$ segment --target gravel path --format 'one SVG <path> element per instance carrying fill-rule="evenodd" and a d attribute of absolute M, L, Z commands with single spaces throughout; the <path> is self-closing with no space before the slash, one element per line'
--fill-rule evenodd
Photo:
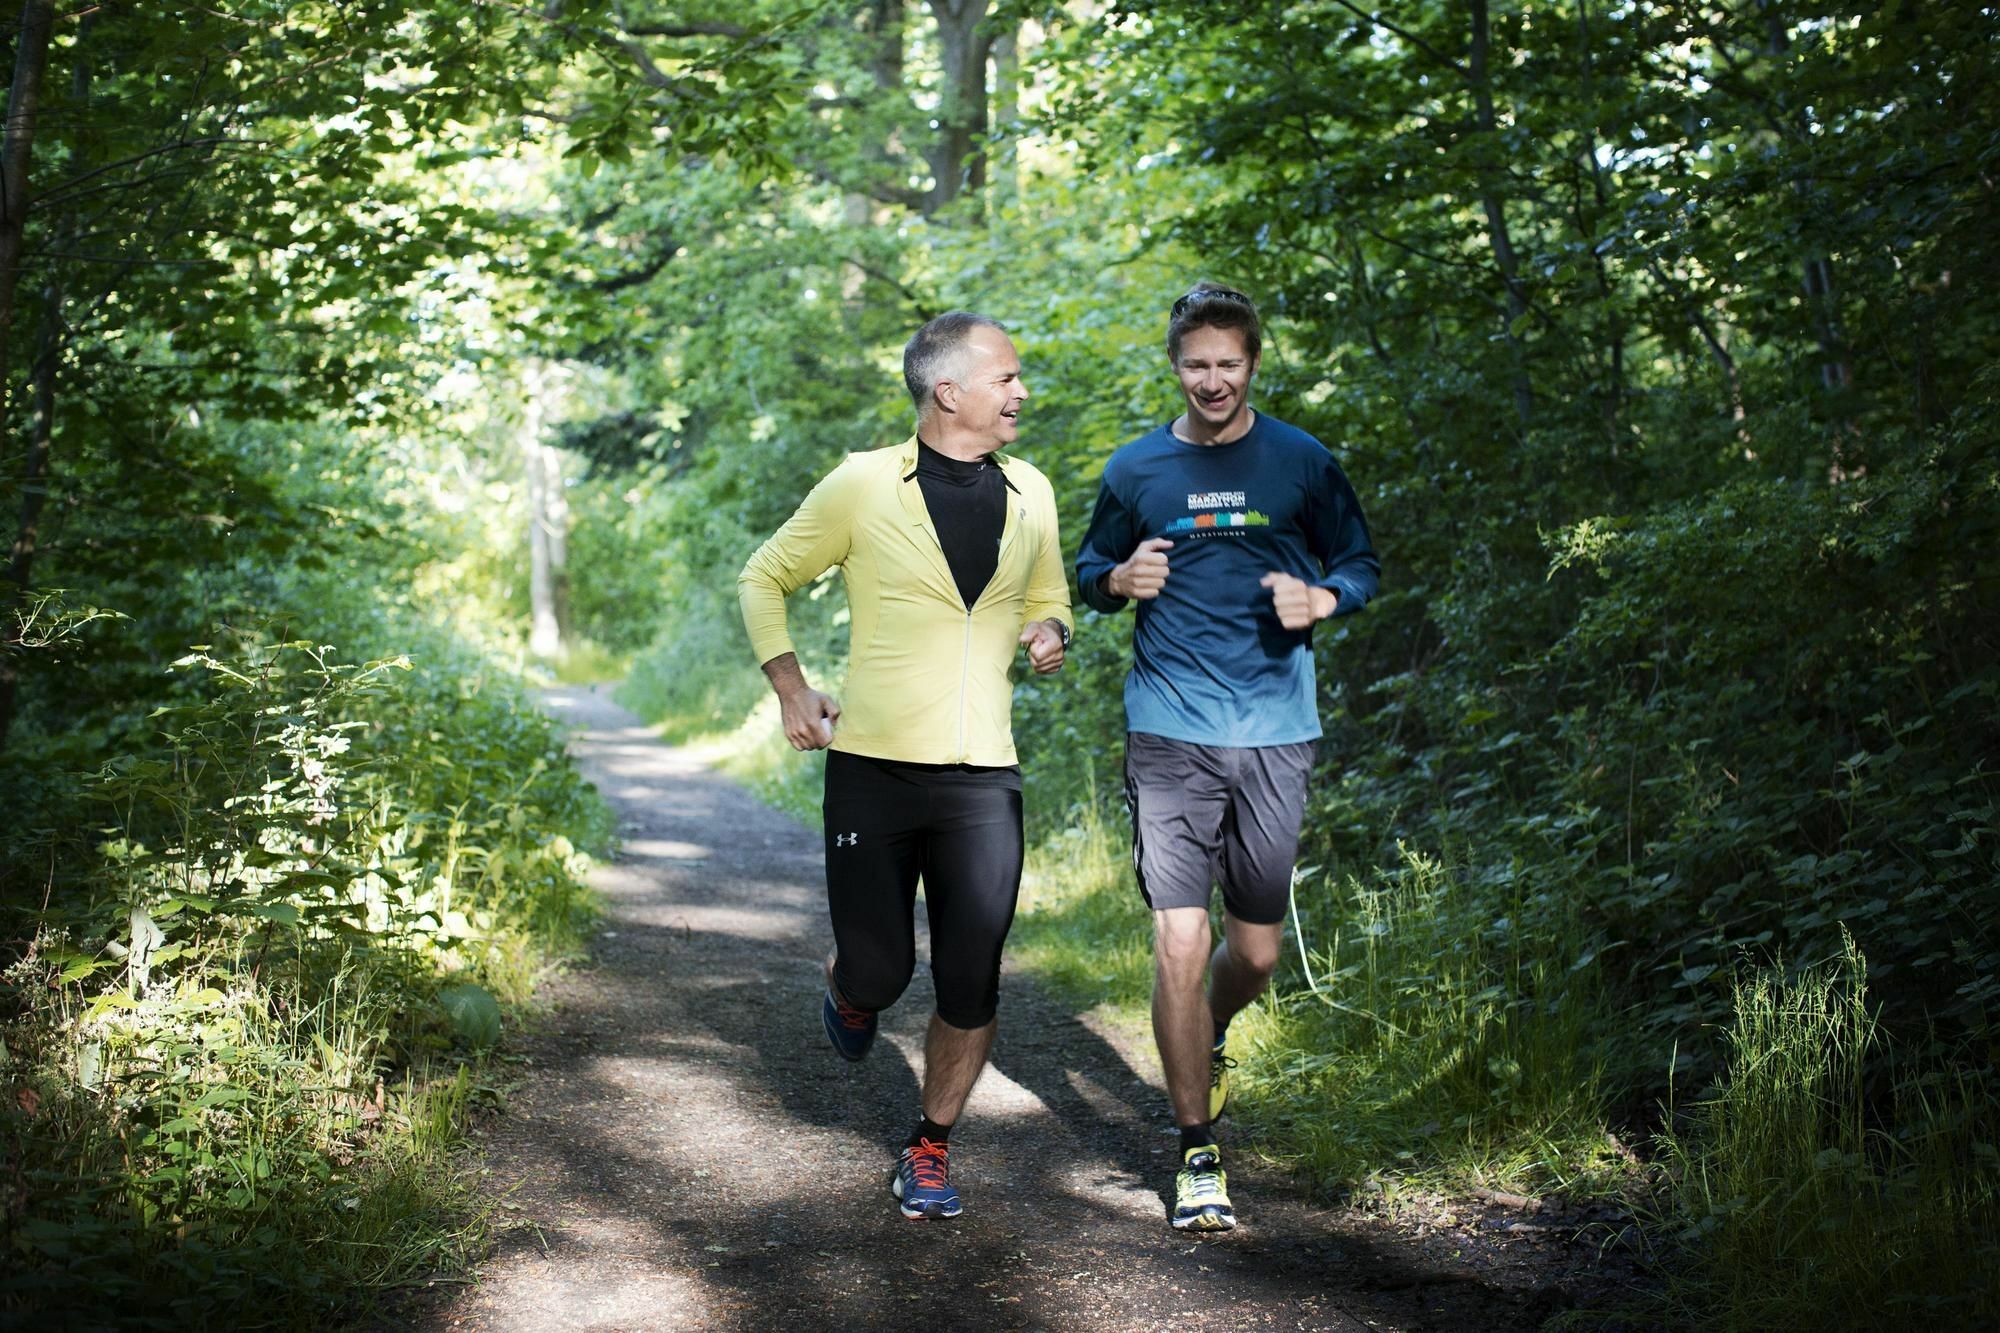
<path fill-rule="evenodd" d="M 816 1016 L 826 932 L 818 836 L 667 745 L 609 700 L 609 689 L 550 690 L 544 703 L 574 729 L 571 748 L 620 818 L 624 851 L 594 879 L 609 908 L 590 965 L 553 985 L 554 1016 L 524 1040 L 527 1077 L 479 1134 L 503 1231 L 473 1285 L 425 1303 L 418 1326 L 434 1329 L 867 1329 L 897 1325 L 1010 1329 L 1528 1329 L 1598 1285 L 1588 1245 L 1514 1214 L 1446 1201 L 1397 1215 L 1313 1206 L 1287 1177 L 1231 1161 L 1239 1230 L 1207 1240 L 1176 1234 L 1164 1222 L 1174 1145 L 1150 1045 L 1091 1027 L 1008 975 L 994 1056 L 954 1137 L 954 1172 L 967 1212 L 952 1224 L 902 1220 L 885 1186 L 888 1164 L 914 1119 L 930 982 L 922 968 L 867 1061 L 849 1067 L 828 1049 Z"/>

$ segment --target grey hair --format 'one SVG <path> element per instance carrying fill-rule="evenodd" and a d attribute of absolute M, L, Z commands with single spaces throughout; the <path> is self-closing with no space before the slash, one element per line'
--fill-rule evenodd
<path fill-rule="evenodd" d="M 964 349 L 973 329 L 986 326 L 1004 334 L 1006 330 L 997 320 L 971 312 L 955 310 L 940 315 L 925 323 L 909 340 L 904 349 L 903 372 L 906 387 L 920 416 L 929 408 L 933 387 L 942 379 L 948 379 L 947 364 Z"/>

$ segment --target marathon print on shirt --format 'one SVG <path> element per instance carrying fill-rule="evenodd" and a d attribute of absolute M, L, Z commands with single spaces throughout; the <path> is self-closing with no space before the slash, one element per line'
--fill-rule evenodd
<path fill-rule="evenodd" d="M 1210 491 L 1190 494 L 1187 502 L 1190 513 L 1169 523 L 1160 535 L 1170 537 L 1184 535 L 1197 536 L 1230 535 L 1234 530 L 1270 526 L 1271 520 L 1267 515 L 1253 510 L 1245 511 L 1246 497 L 1243 491 Z"/>

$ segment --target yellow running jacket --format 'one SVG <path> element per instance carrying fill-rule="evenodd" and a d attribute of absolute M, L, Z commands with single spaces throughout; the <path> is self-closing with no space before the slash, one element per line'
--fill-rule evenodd
<path fill-rule="evenodd" d="M 971 609 L 962 602 L 916 479 L 917 440 L 913 434 L 903 445 L 850 455 L 812 490 L 791 518 L 749 559 L 738 580 L 740 604 L 756 658 L 762 664 L 795 649 L 786 628 L 784 598 L 836 564 L 843 570 L 849 600 L 851 645 L 846 683 L 831 749 L 897 761 L 995 766 L 1017 763 L 1011 732 L 1011 666 L 1020 652 L 1019 635 L 1029 622 L 1052 618 L 1069 625 L 1071 616 L 1052 488 L 1042 473 L 1020 459 L 994 453 L 1009 488 L 997 569 Z"/>

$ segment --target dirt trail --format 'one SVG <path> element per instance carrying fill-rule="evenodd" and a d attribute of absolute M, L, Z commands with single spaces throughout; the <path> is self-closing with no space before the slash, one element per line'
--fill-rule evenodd
<path fill-rule="evenodd" d="M 595 877 L 609 909 L 590 965 L 554 985 L 555 1016 L 526 1042 L 528 1077 L 480 1134 L 504 1232 L 474 1284 L 429 1305 L 418 1321 L 430 1329 L 862 1329 L 903 1326 L 1070 1330 L 1177 1329 L 1532 1329 L 1594 1284 L 1588 1247 L 1504 1213 L 1467 1208 L 1415 1221 L 1310 1205 L 1289 1179 L 1231 1161 L 1231 1184 L 1243 1225 L 1210 1240 L 1174 1234 L 1163 1221 L 1174 1146 L 1151 1052 L 1078 1021 L 1017 976 L 1006 977 L 995 1055 L 954 1137 L 954 1172 L 967 1212 L 952 1224 L 901 1219 L 885 1186 L 888 1165 L 914 1117 L 930 979 L 922 968 L 867 1061 L 850 1067 L 828 1049 L 816 1014 L 826 933 L 818 836 L 654 737 L 598 689 L 551 690 L 546 706 L 575 730 L 570 746 L 621 819 L 623 854 Z"/>

